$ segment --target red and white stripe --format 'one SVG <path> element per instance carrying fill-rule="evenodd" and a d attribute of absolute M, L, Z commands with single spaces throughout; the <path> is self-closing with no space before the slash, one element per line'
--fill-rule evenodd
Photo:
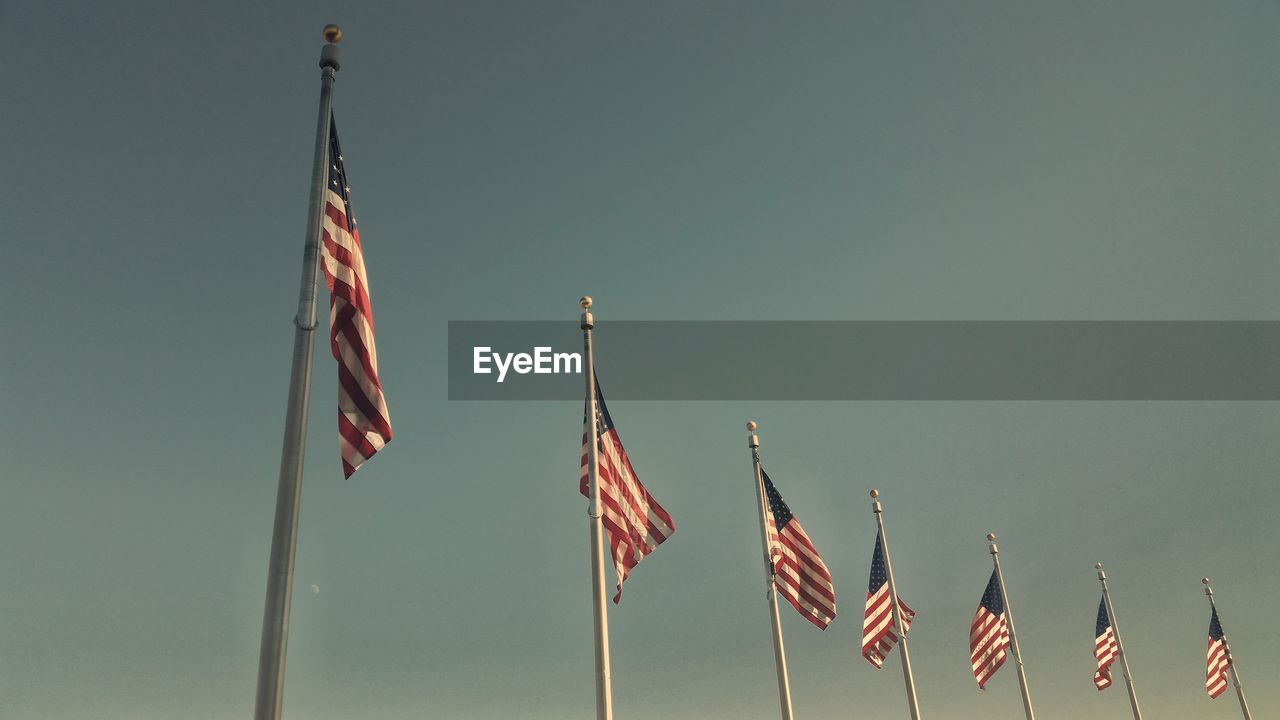
<path fill-rule="evenodd" d="M 875 593 L 868 592 L 864 615 L 862 646 L 862 656 L 879 669 L 882 666 L 888 654 L 900 639 L 893 622 L 889 589 L 886 581 Z M 908 632 L 916 613 L 899 598 L 898 607 L 903 634 Z"/>
<path fill-rule="evenodd" d="M 1005 662 L 1007 658 L 1007 649 L 1010 643 L 1007 623 L 1004 614 L 996 615 L 980 604 L 972 622 L 970 632 L 971 666 L 980 688 L 984 688 L 986 683 Z"/>
<path fill-rule="evenodd" d="M 675 523 L 671 516 L 657 503 L 637 477 L 615 428 L 609 428 L 600 436 L 599 443 L 598 477 L 602 514 L 602 521 L 610 546 L 610 552 L 617 576 L 617 592 L 613 599 L 616 604 L 620 601 L 623 583 L 636 565 L 675 532 Z M 589 498 L 588 471 L 589 430 L 584 428 L 580 473 L 580 492 Z"/>
<path fill-rule="evenodd" d="M 347 204 L 342 195 L 329 186 L 326 192 L 322 222 L 321 265 L 330 293 L 330 341 L 332 353 L 338 364 L 338 414 L 339 440 L 344 472 L 348 478 L 366 461 L 393 438 L 389 417 L 378 375 L 372 311 L 358 230 L 352 228 L 347 215 Z"/>
<path fill-rule="evenodd" d="M 820 629 L 827 628 L 836 615 L 834 587 L 831 574 L 807 534 L 793 516 L 780 533 L 777 529 L 773 513 L 766 502 L 766 525 L 774 572 L 774 582 L 778 592 L 806 619 Z"/>
<path fill-rule="evenodd" d="M 1207 671 L 1205 689 L 1211 698 L 1216 698 L 1223 694 L 1228 688 L 1228 674 L 1229 662 L 1227 650 L 1224 640 L 1210 637 L 1208 642 L 1207 653 Z"/>
<path fill-rule="evenodd" d="M 1097 668 L 1093 680 L 1096 687 L 1099 691 L 1104 690 L 1111 686 L 1113 682 L 1110 669 L 1117 656 L 1117 647 L 1113 628 L 1109 625 L 1103 634 L 1096 637 L 1094 655 L 1097 660 Z"/>

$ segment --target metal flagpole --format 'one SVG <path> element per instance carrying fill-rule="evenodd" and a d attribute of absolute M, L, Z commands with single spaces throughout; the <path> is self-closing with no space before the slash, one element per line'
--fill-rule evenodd
<path fill-rule="evenodd" d="M 588 415 L 588 426 L 593 435 L 588 445 L 589 524 L 590 528 L 592 584 L 593 598 L 597 720 L 612 720 L 612 703 L 607 606 L 605 583 L 604 546 L 602 519 L 603 512 L 598 481 L 599 457 L 599 435 L 597 395 L 595 379 L 592 337 L 594 319 L 590 309 L 593 299 L 585 295 L 579 302 L 583 310 L 580 324 L 583 334 Z"/>
<path fill-rule="evenodd" d="M 773 563 L 769 545 L 766 516 L 766 501 L 761 464 L 759 456 L 760 439 L 755 431 L 758 427 L 757 423 L 751 421 L 746 424 L 749 432 L 748 445 L 751 450 L 760 518 L 760 524 L 763 552 L 767 570 L 767 595 L 769 604 L 781 716 L 782 720 L 793 720 L 789 682 L 783 640 L 781 630 Z"/>
<path fill-rule="evenodd" d="M 1101 563 L 1096 563 L 1094 567 L 1097 571 L 1098 577 L 1102 586 L 1104 600 L 1116 644 L 1117 651 L 1125 680 L 1134 720 L 1142 720 L 1142 716 L 1137 698 L 1136 691 L 1124 648 L 1110 594 L 1106 575 Z"/>
<path fill-rule="evenodd" d="M 905 626 L 901 620 L 897 593 L 882 512 L 882 504 L 878 501 L 879 491 L 874 489 L 870 493 L 873 503 L 873 511 L 877 521 L 879 537 L 883 553 L 891 604 L 892 619 L 899 636 L 899 646 L 909 708 L 912 720 L 920 720 L 920 713 L 914 679 L 909 656 Z"/>
<path fill-rule="evenodd" d="M 1224 629 L 1222 642 L 1228 665 L 1236 691 L 1243 715 L 1244 720 L 1252 720 L 1252 716 L 1247 703 L 1231 649 Z M 1205 592 L 1214 614 L 1217 615 L 1216 605 L 1211 587 L 1209 583 L 1209 578 L 1205 577 L 1201 580 L 1205 587 Z M 1220 626 L 1222 618 L 1218 614 Z"/>
<path fill-rule="evenodd" d="M 990 543 L 990 550 L 999 584 L 1006 621 L 1017 670 L 1026 720 L 1035 720 L 1026 675 L 1014 624 L 1011 607 L 1003 576 L 999 558 L 999 551 L 995 541 L 996 537 L 994 533 L 988 533 L 987 538 Z"/>
<path fill-rule="evenodd" d="M 316 326 L 316 298 L 319 279 L 319 236 L 327 170 L 332 88 L 340 64 L 337 44 L 343 34 L 337 24 L 324 27 L 325 45 L 320 53 L 321 90 L 314 153 L 300 292 L 295 319 L 295 338 L 269 565 L 255 705 L 255 720 L 280 720 L 298 524 L 299 505 L 312 369 L 313 332 Z"/>

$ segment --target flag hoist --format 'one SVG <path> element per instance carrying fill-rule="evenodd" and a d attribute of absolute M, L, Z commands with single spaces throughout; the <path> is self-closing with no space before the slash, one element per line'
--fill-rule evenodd
<path fill-rule="evenodd" d="M 1205 587 L 1205 594 L 1211 607 L 1211 618 L 1208 636 L 1206 690 L 1211 698 L 1217 698 L 1226 690 L 1229 676 L 1234 685 L 1244 720 L 1252 720 L 1252 716 L 1246 700 L 1233 655 L 1229 647 L 1226 635 L 1221 626 L 1209 578 L 1205 577 L 1201 579 Z"/>
<path fill-rule="evenodd" d="M 895 642 L 900 645 L 900 653 L 909 710 L 912 720 L 920 720 L 920 713 L 906 636 L 915 613 L 900 601 L 896 587 L 883 517 L 883 510 L 878 490 L 873 489 L 870 494 L 877 523 L 877 546 L 873 558 L 866 610 L 864 616 L 863 655 L 878 667 Z M 889 611 L 888 618 L 883 617 L 886 604 Z M 883 602 L 885 589 L 888 603 Z M 890 619 L 891 623 L 884 623 L 884 619 Z M 882 565 L 883 581 L 880 575 Z M 872 585 L 878 586 L 873 591 Z"/>
<path fill-rule="evenodd" d="M 588 500 L 593 601 L 597 719 L 612 719 L 612 704 L 607 607 L 605 581 L 605 542 L 607 538 L 617 578 L 615 603 L 620 601 L 623 584 L 634 567 L 675 532 L 675 521 L 649 493 L 636 474 L 607 408 L 595 372 L 592 338 L 594 322 L 591 297 L 583 297 L 580 327 L 583 332 L 586 392 L 579 490 Z"/>
<path fill-rule="evenodd" d="M 763 552 L 767 573 L 767 595 L 769 606 L 781 716 L 782 720 L 793 720 L 793 716 L 785 651 L 781 630 L 775 578 L 775 571 L 767 525 L 768 508 L 759 453 L 760 440 L 755 431 L 759 426 L 753 421 L 749 421 L 746 426 L 748 431 L 748 443 L 752 456 L 754 479 L 756 488 Z"/>
<path fill-rule="evenodd" d="M 1143 720 L 1141 714 L 1134 684 L 1118 626 L 1109 588 L 1108 579 L 1101 563 L 1096 563 L 1094 567 L 1102 587 L 1102 599 L 1096 631 L 1095 656 L 1098 661 L 1098 670 L 1095 676 L 1095 684 L 1100 691 L 1111 685 L 1109 666 L 1115 659 L 1119 659 L 1126 686 L 1134 720 Z"/>
<path fill-rule="evenodd" d="M 1012 651 L 1017 673 L 1026 720 L 1035 720 L 1034 712 L 1013 618 L 1011 606 L 1008 597 L 999 557 L 999 549 L 995 542 L 996 537 L 994 533 L 988 533 L 989 549 L 993 562 L 993 576 L 982 604 L 979 606 L 978 615 L 981 616 L 984 608 L 988 603 L 987 595 L 991 595 L 993 590 L 999 594 L 999 621 L 1005 628 L 1007 639 L 1007 645 Z M 999 663 L 1003 664 L 1003 650 L 1001 650 Z M 973 631 L 971 627 L 971 647 L 973 643 Z M 975 627 L 979 621 L 975 616 Z M 975 674 L 979 669 L 975 663 Z M 994 673 L 998 665 L 989 672 Z"/>
<path fill-rule="evenodd" d="M 255 720 L 279 720 L 281 715 L 286 654 L 296 550 L 299 504 L 312 370 L 317 290 L 322 272 L 330 291 L 330 344 L 339 369 L 338 407 L 339 445 L 346 477 L 391 440 L 392 433 L 378 376 L 372 312 L 368 296 L 363 257 L 332 114 L 332 89 L 340 64 L 337 44 L 343 36 L 338 25 L 324 27 L 325 44 L 320 56 L 321 86 L 300 290 L 295 321 L 295 335 L 268 574 L 255 705 Z"/>
<path fill-rule="evenodd" d="M 612 693 L 611 686 L 607 607 L 605 582 L 602 510 L 599 482 L 599 442 L 595 441 L 586 443 L 591 560 L 596 698 L 597 720 L 612 720 Z M 598 410 L 596 401 L 597 393 L 592 344 L 593 316 L 590 310 L 593 299 L 585 295 L 580 302 L 582 309 L 580 327 L 583 332 L 584 346 L 587 417 L 584 432 L 589 430 L 598 436 Z"/>

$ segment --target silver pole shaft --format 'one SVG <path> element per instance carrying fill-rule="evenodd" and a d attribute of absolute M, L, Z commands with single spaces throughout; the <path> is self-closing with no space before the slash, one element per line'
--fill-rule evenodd
<path fill-rule="evenodd" d="M 1252 720 L 1252 716 L 1247 703 L 1232 651 L 1224 629 L 1222 640 L 1232 680 L 1242 712 L 1244 720 Z M 1214 613 L 1218 618 L 1221 626 L 1221 615 L 1217 612 L 1212 590 L 1206 577 L 1204 581 L 1206 587 L 1205 592 Z"/>
<path fill-rule="evenodd" d="M 1252 720 L 1252 716 L 1246 700 L 1237 669 L 1233 660 L 1229 660 L 1229 667 L 1244 720 Z M 1228 651 L 1228 656 L 1230 659 L 1230 654 Z"/>
<path fill-rule="evenodd" d="M 780 623 L 779 610 L 772 558 L 769 548 L 766 515 L 766 502 L 761 465 L 758 450 L 760 444 L 758 436 L 753 431 L 749 436 L 749 446 L 752 452 L 753 467 L 756 486 L 763 554 L 766 566 L 767 594 L 770 615 L 781 716 L 782 720 L 794 720 L 784 646 Z"/>
<path fill-rule="evenodd" d="M 1021 657 L 1020 648 L 1015 628 L 1011 605 L 1005 584 L 999 559 L 999 550 L 993 541 L 990 549 L 1001 592 L 1004 609 L 1018 676 L 1026 720 L 1034 720 L 1035 716 L 1030 696 L 1024 665 Z"/>
<path fill-rule="evenodd" d="M 1128 693 L 1134 720 L 1142 720 L 1142 717 L 1131 672 L 1128 663 L 1110 593 L 1106 574 L 1099 563 L 1096 568 L 1103 592 L 1103 596 L 1115 641 Z"/>
<path fill-rule="evenodd" d="M 322 77 L 301 282 L 295 325 L 295 336 L 269 565 L 255 704 L 255 720 L 279 720 L 281 714 L 299 513 L 299 505 L 308 415 L 314 330 L 316 326 L 316 298 L 319 279 L 319 236 L 327 169 L 332 88 L 339 65 L 337 47 L 331 43 L 324 46 L 321 57 Z"/>
<path fill-rule="evenodd" d="M 594 644 L 597 720 L 613 720 L 607 603 L 605 580 L 605 559 L 602 517 L 603 511 L 598 480 L 599 457 L 598 432 L 598 412 L 592 340 L 593 317 L 589 310 L 591 299 L 583 298 L 584 309 L 580 326 L 583 331 L 587 405 L 589 409 L 588 427 L 593 436 L 588 445 L 589 526 L 590 530 Z"/>
<path fill-rule="evenodd" d="M 886 573 L 891 603 L 892 618 L 899 637 L 899 647 L 909 709 L 912 720 L 920 720 L 920 714 L 913 674 L 910 661 L 905 626 L 901 619 L 889 548 L 883 520 L 882 507 L 880 501 L 874 501 L 873 510 L 877 520 L 879 537 L 884 555 Z"/>

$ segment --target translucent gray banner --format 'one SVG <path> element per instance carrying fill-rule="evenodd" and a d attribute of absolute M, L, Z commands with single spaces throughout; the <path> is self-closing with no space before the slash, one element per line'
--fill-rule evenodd
<path fill-rule="evenodd" d="M 598 323 L 594 336 L 597 373 L 607 398 L 636 400 L 1280 400 L 1280 322 L 1274 321 L 1015 321 L 721 321 L 615 321 Z M 449 399 L 454 400 L 579 400 L 584 395 L 581 371 L 582 334 L 574 321 L 457 321 L 449 323 Z"/>

